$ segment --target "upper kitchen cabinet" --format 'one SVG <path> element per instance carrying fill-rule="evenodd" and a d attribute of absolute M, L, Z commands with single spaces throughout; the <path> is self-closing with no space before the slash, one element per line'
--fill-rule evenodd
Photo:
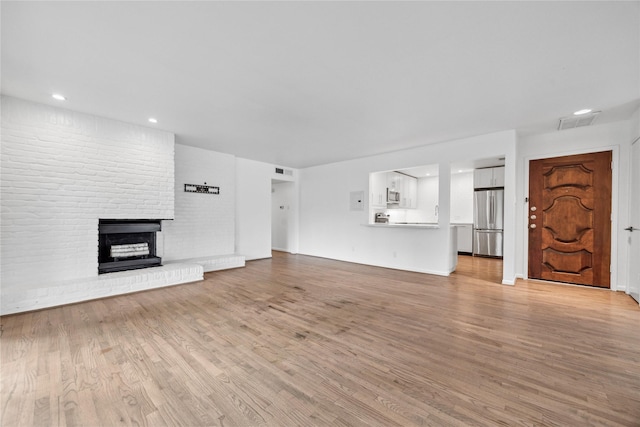
<path fill-rule="evenodd" d="M 407 196 L 406 201 L 406 207 L 412 209 L 417 209 L 417 178 L 413 177 L 407 177 L 406 184 L 406 192 Z"/>
<path fill-rule="evenodd" d="M 374 207 L 387 208 L 387 173 L 383 172 L 370 174 L 370 205 Z"/>
<path fill-rule="evenodd" d="M 398 206 L 393 206 L 402 209 L 415 209 L 417 206 L 417 180 L 415 177 L 398 172 L 389 172 L 387 179 L 387 187 L 391 190 L 399 193 L 399 197 Z"/>
<path fill-rule="evenodd" d="M 387 186 L 390 190 L 399 192 L 401 188 L 402 184 L 402 177 L 404 176 L 396 172 L 390 172 L 386 174 L 387 176 Z"/>
<path fill-rule="evenodd" d="M 487 168 L 483 169 L 474 169 L 474 178 L 473 180 L 474 184 L 474 188 L 483 188 L 492 187 L 493 177 L 493 168 Z"/>
<path fill-rule="evenodd" d="M 481 188 L 487 188 L 504 187 L 505 182 L 504 173 L 504 166 L 496 167 L 477 169 L 474 170 L 474 188 L 478 189 Z"/>

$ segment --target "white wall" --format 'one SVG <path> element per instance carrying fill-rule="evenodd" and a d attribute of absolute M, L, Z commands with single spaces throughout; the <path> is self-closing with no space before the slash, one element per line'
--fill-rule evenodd
<path fill-rule="evenodd" d="M 450 238 L 449 224 L 450 210 L 450 163 L 490 157 L 506 157 L 507 168 L 505 172 L 509 183 L 515 182 L 515 131 L 506 131 L 497 133 L 458 140 L 354 160 L 309 168 L 300 171 L 301 194 L 300 199 L 300 252 L 304 254 L 374 265 L 440 274 L 448 274 Z M 361 212 L 349 212 L 349 193 L 353 191 L 363 191 L 368 194 L 368 179 L 371 172 L 404 169 L 439 162 L 439 221 L 440 229 L 426 230 L 368 227 L 367 209 Z M 513 253 L 515 242 L 514 219 L 505 221 L 505 252 L 503 282 L 513 283 L 515 276 Z M 505 189 L 505 215 L 514 218 L 515 187 L 509 184 Z"/>
<path fill-rule="evenodd" d="M 1 234 L 1 278 L 3 292 L 12 288 L 49 285 L 62 281 L 97 276 L 98 218 L 162 219 L 174 217 L 174 135 L 170 133 L 3 96 L 1 116 Z"/>
<path fill-rule="evenodd" d="M 275 165 L 236 157 L 236 187 L 237 191 L 236 204 L 236 245 L 235 252 L 245 256 L 249 260 L 271 257 L 271 191 L 272 179 L 284 180 L 294 182 L 294 195 L 299 193 L 298 171 L 292 168 L 293 176 L 280 175 L 275 173 Z M 298 202 L 297 197 L 293 202 L 294 229 L 291 252 L 297 252 L 298 239 L 297 222 Z"/>
<path fill-rule="evenodd" d="M 171 221 L 164 221 L 161 237 L 164 241 L 163 261 L 167 261 L 218 255 L 233 254 L 235 246 L 235 202 L 236 196 L 235 179 L 235 156 L 183 145 L 175 144 L 175 219 Z M 190 193 L 184 191 L 184 184 L 196 184 L 205 185 L 220 187 L 219 194 Z"/>
<path fill-rule="evenodd" d="M 473 172 L 464 172 L 460 173 L 453 173 L 451 177 L 451 223 L 462 223 L 473 224 L 473 197 L 474 193 L 473 178 Z"/>
<path fill-rule="evenodd" d="M 590 152 L 613 150 L 613 175 L 612 214 L 612 262 L 611 289 L 616 290 L 626 290 L 628 249 L 624 228 L 628 222 L 629 166 L 631 140 L 630 125 L 628 121 L 579 128 L 532 136 L 521 136 L 518 140 L 517 207 L 516 227 L 518 231 L 516 245 L 516 268 L 519 276 L 527 277 L 528 240 L 527 223 L 528 208 L 524 200 L 528 195 L 529 160 Z"/>

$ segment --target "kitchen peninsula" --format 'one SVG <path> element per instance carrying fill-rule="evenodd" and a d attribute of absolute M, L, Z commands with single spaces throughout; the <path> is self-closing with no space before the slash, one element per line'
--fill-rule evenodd
<path fill-rule="evenodd" d="M 381 262 L 376 264 L 381 266 L 440 275 L 447 275 L 456 270 L 457 262 L 457 228 L 446 223 L 441 225 L 438 216 L 439 166 L 435 164 L 410 169 L 376 172 L 369 174 L 369 223 L 361 225 L 374 230 L 372 237 L 378 242 L 384 242 L 384 246 L 379 247 L 376 251 Z"/>
<path fill-rule="evenodd" d="M 361 226 L 377 229 L 378 239 L 385 243 L 385 250 L 391 250 L 395 265 L 376 264 L 380 266 L 440 275 L 448 275 L 456 270 L 458 257 L 457 236 L 457 226 L 453 225 L 448 226 L 448 233 L 446 228 L 441 228 L 438 224 L 430 223 L 407 224 L 385 223 L 368 223 Z"/>
<path fill-rule="evenodd" d="M 395 228 L 416 228 L 433 229 L 437 229 L 441 227 L 436 223 L 409 223 L 404 222 L 400 223 L 377 223 L 363 224 L 365 225 L 374 227 Z"/>

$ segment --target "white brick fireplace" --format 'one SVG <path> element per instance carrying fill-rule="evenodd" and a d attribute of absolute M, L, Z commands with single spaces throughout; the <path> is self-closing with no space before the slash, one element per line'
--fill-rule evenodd
<path fill-rule="evenodd" d="M 31 291 L 33 295 L 49 296 L 52 289 L 94 281 L 98 280 L 98 222 L 100 218 L 121 219 L 172 219 L 174 215 L 174 134 L 166 132 L 2 96 L 1 161 L 1 259 L 2 313 L 16 311 L 8 306 Z"/>

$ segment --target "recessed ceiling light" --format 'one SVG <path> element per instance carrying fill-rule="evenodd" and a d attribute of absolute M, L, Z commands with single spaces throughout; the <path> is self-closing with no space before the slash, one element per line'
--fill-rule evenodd
<path fill-rule="evenodd" d="M 430 176 L 431 174 L 430 173 L 426 173 L 426 176 Z"/>
<path fill-rule="evenodd" d="M 582 109 L 572 113 L 575 115 L 580 115 L 587 114 L 593 111 L 591 110 L 593 109 Z"/>
<path fill-rule="evenodd" d="M 61 101 L 65 101 L 66 99 L 63 95 L 55 93 L 51 95 L 53 96 L 52 97 L 57 100 Z"/>
<path fill-rule="evenodd" d="M 155 118 L 152 117 L 147 120 L 151 123 L 155 123 L 154 124 L 158 123 L 158 120 Z"/>

